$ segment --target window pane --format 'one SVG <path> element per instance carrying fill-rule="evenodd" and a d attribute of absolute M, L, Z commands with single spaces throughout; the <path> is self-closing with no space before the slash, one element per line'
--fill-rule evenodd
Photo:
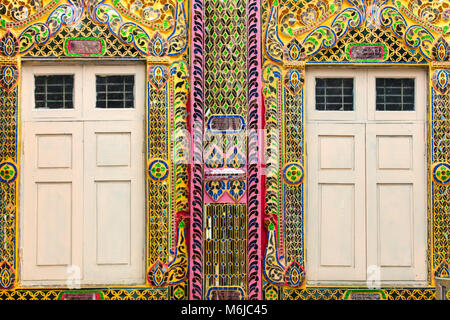
<path fill-rule="evenodd" d="M 353 102 L 353 78 L 316 78 L 316 110 L 321 111 L 354 111 Z"/>
<path fill-rule="evenodd" d="M 96 76 L 96 89 L 97 95 L 96 104 L 96 108 L 109 108 L 113 109 L 122 108 L 134 108 L 134 76 L 128 76 L 115 75 L 111 76 Z"/>
<path fill-rule="evenodd" d="M 35 108 L 40 109 L 73 109 L 73 91 L 74 75 L 49 75 L 47 76 L 35 76 Z"/>
<path fill-rule="evenodd" d="M 376 111 L 414 111 L 415 107 L 415 100 L 414 95 L 415 89 L 415 84 L 414 79 L 406 78 L 376 78 Z"/>

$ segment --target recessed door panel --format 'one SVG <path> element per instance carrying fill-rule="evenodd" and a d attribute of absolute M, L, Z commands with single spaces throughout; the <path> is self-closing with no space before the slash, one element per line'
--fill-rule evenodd
<path fill-rule="evenodd" d="M 130 264 L 130 253 L 131 249 L 130 238 L 131 216 L 131 181 L 110 181 L 106 182 L 96 182 L 96 221 L 97 227 L 96 231 L 97 235 L 97 257 L 96 261 L 98 265 L 107 264 Z"/>
<path fill-rule="evenodd" d="M 320 211 L 319 215 L 320 223 L 320 267 L 352 267 L 354 263 L 355 257 L 354 247 L 355 247 L 354 213 L 355 191 L 354 184 L 319 184 Z"/>
<path fill-rule="evenodd" d="M 71 241 L 72 217 L 72 183 L 42 183 L 36 183 L 37 201 L 37 206 L 36 210 L 37 214 L 37 251 L 37 266 L 67 266 L 71 264 L 71 257 L 72 245 Z"/>
<path fill-rule="evenodd" d="M 413 246 L 412 236 L 413 208 L 413 188 L 412 184 L 377 184 L 377 196 L 379 240 L 379 265 L 382 267 L 408 267 L 412 266 Z"/>
<path fill-rule="evenodd" d="M 37 150 L 37 167 L 41 169 L 48 168 L 71 168 L 72 164 L 72 135 L 67 134 L 40 135 L 40 134 L 36 136 Z"/>
<path fill-rule="evenodd" d="M 353 170 L 354 168 L 355 153 L 354 146 L 354 136 L 333 136 L 319 135 L 320 147 L 320 169 L 344 169 Z"/>
<path fill-rule="evenodd" d="M 130 165 L 131 155 L 130 153 L 131 135 L 129 132 L 125 132 L 121 133 L 119 132 L 117 133 L 100 133 L 96 134 L 96 165 L 99 167 L 116 167 L 120 166 L 129 167 Z"/>
<path fill-rule="evenodd" d="M 413 158 L 412 149 L 412 136 L 400 136 L 378 135 L 376 141 L 378 154 L 377 159 L 378 169 L 382 170 L 399 169 L 403 169 L 407 170 L 412 169 Z"/>

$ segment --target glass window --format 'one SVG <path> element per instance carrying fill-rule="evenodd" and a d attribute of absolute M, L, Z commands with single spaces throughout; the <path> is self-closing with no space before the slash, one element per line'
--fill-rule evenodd
<path fill-rule="evenodd" d="M 415 107 L 415 99 L 414 95 L 415 91 L 415 84 L 414 79 L 408 78 L 376 78 L 376 111 L 414 111 Z"/>
<path fill-rule="evenodd" d="M 321 111 L 353 111 L 354 109 L 353 102 L 354 98 L 353 97 L 354 93 L 353 86 L 353 78 L 316 78 L 316 110 Z"/>
<path fill-rule="evenodd" d="M 46 76 L 35 76 L 35 108 L 42 109 L 73 109 L 73 99 L 74 75 L 48 75 Z"/>
<path fill-rule="evenodd" d="M 134 75 L 124 75 L 102 76 L 96 75 L 96 108 L 109 108 L 113 109 L 122 108 L 134 108 Z"/>

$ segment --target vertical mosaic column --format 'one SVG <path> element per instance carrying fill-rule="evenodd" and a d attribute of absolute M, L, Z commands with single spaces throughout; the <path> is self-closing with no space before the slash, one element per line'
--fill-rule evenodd
<path fill-rule="evenodd" d="M 262 164 L 264 156 L 263 127 L 263 101 L 261 86 L 262 80 L 261 31 L 261 5 L 260 0 L 248 0 L 247 5 L 247 65 L 248 69 L 247 78 L 248 87 L 247 92 L 248 115 L 247 119 L 248 125 L 248 151 L 248 176 L 247 180 L 248 188 L 248 257 L 248 299 L 253 300 L 261 300 L 262 296 L 262 259 L 263 253 L 261 237 L 262 237 L 263 194 L 262 177 Z"/>
<path fill-rule="evenodd" d="M 430 268 L 433 272 L 432 282 L 434 283 L 434 278 L 448 278 L 450 275 L 449 269 L 450 253 L 449 225 L 450 227 L 450 90 L 450 62 L 433 62 L 431 65 L 430 74 L 432 85 L 431 94 L 430 137 L 429 143 L 430 171 L 431 180 L 429 185 L 430 189 L 430 204 L 431 216 L 429 222 L 430 233 L 429 243 L 429 247 L 432 252 L 430 259 Z M 448 46 L 446 44 L 447 53 L 443 60 L 448 60 L 450 53 Z M 439 57 L 436 52 L 436 57 Z"/>
<path fill-rule="evenodd" d="M 303 227 L 304 212 L 303 208 L 304 198 L 303 186 L 304 174 L 304 158 L 305 154 L 304 149 L 304 133 L 303 104 L 304 106 L 303 87 L 305 75 L 304 64 L 292 63 L 291 68 L 285 72 L 284 81 L 285 88 L 284 97 L 285 102 L 283 116 L 283 136 L 282 143 L 283 153 L 282 157 L 283 165 L 283 202 L 284 206 L 285 246 L 284 244 L 287 267 L 294 262 L 304 267 L 304 250 Z M 302 283 L 304 279 L 293 285 L 295 287 Z"/>
<path fill-rule="evenodd" d="M 288 70 L 284 71 L 276 64 L 266 64 L 263 73 L 264 89 L 263 89 L 266 118 L 265 117 L 266 139 L 266 172 L 265 217 L 268 228 L 268 236 L 264 264 L 265 286 L 264 284 L 265 298 L 270 299 L 278 298 L 279 290 L 277 286 L 299 287 L 304 284 L 305 277 L 304 264 L 303 220 L 304 212 L 303 208 L 304 152 L 303 103 L 304 63 L 300 61 L 300 50 L 295 40 L 288 45 L 286 59 L 282 65 Z"/>
<path fill-rule="evenodd" d="M 168 83 L 169 71 L 167 66 L 163 64 L 154 64 L 148 61 L 148 81 L 147 85 L 148 99 L 148 110 L 147 114 L 148 118 L 147 129 L 148 134 L 147 143 L 148 175 L 147 184 L 148 206 L 149 213 L 148 222 L 148 268 L 158 261 L 162 264 L 167 263 L 170 242 L 169 239 L 169 227 L 171 207 L 170 180 L 170 163 L 169 159 L 170 155 L 170 111 L 168 103 Z"/>
<path fill-rule="evenodd" d="M 264 257 L 263 275 L 264 273 L 263 288 L 264 299 L 278 299 L 279 293 L 278 285 L 284 284 L 284 265 L 279 264 L 277 234 L 279 234 L 282 228 L 278 222 L 278 216 L 282 214 L 281 207 L 281 191 L 282 185 L 280 171 L 281 173 L 281 141 L 282 133 L 281 116 L 283 105 L 283 96 L 282 73 L 281 68 L 274 64 L 266 64 L 263 70 L 263 90 L 265 114 L 265 190 L 264 198 L 265 202 L 264 212 L 265 224 L 268 230 L 268 235 L 266 243 L 266 251 Z"/>
<path fill-rule="evenodd" d="M 259 137 L 262 120 L 260 114 L 261 99 L 260 88 L 259 17 L 259 3 L 255 1 L 234 0 L 226 3 L 212 0 L 192 2 L 191 85 L 192 115 L 191 119 L 192 139 L 191 194 L 191 299 L 235 297 L 260 298 L 260 257 L 261 253 L 260 236 L 261 216 L 260 163 L 262 146 Z M 245 221 L 245 226 L 235 221 Z"/>
<path fill-rule="evenodd" d="M 18 50 L 18 42 L 16 37 L 12 33 L 7 31 L 0 40 L 0 289 L 9 289 L 14 287 L 17 277 L 17 252 L 18 198 L 18 165 L 19 161 L 18 150 L 18 92 L 19 62 L 17 58 Z"/>
<path fill-rule="evenodd" d="M 248 41 L 247 37 L 246 0 L 234 0 L 226 2 L 211 0 L 205 0 L 205 9 L 204 22 L 206 31 L 204 41 L 205 48 L 204 87 L 204 135 L 203 139 L 204 175 L 204 225 L 204 290 L 206 298 L 222 298 L 233 295 L 247 296 L 248 267 L 247 260 L 247 222 L 248 218 L 247 191 L 248 165 L 247 152 L 248 148 L 247 139 L 248 90 L 246 61 Z"/>
<path fill-rule="evenodd" d="M 188 181 L 187 166 L 188 153 L 187 140 L 187 112 L 186 108 L 188 85 L 188 67 L 184 61 L 176 61 L 169 67 L 163 63 L 156 63 L 150 60 L 148 64 L 148 129 L 147 149 L 148 165 L 148 179 L 147 186 L 149 215 L 148 222 L 148 267 L 149 271 L 148 280 L 154 286 L 177 285 L 181 288 L 172 288 L 173 294 L 176 298 L 184 296 L 184 285 L 180 284 L 186 279 L 188 264 L 185 229 L 186 223 L 188 202 L 187 185 Z"/>
<path fill-rule="evenodd" d="M 204 25 L 203 21 L 204 9 L 204 4 L 203 0 L 191 0 L 191 61 L 191 116 L 190 120 L 191 130 L 191 154 L 190 201 L 190 232 L 191 236 L 189 261 L 190 261 L 189 275 L 190 285 L 190 300 L 199 300 L 203 298 L 203 122 L 204 114 L 203 110 L 204 100 L 204 94 L 203 90 L 204 80 L 204 57 L 203 53 L 204 49 Z"/>

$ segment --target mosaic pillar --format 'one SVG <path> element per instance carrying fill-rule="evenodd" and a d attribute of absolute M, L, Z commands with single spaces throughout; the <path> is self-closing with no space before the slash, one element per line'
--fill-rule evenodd
<path fill-rule="evenodd" d="M 296 55 L 288 54 L 289 59 L 282 64 L 290 69 L 284 72 L 276 64 L 268 64 L 263 71 L 266 137 L 266 172 L 265 217 L 268 228 L 268 236 L 264 261 L 264 274 L 267 281 L 266 298 L 273 298 L 277 289 L 268 283 L 284 286 L 298 287 L 303 284 L 305 279 L 304 262 L 303 217 L 304 144 L 303 109 L 304 63 L 299 62 L 299 49 Z"/>
<path fill-rule="evenodd" d="M 429 191 L 431 218 L 429 221 L 430 234 L 429 245 L 431 252 L 429 267 L 433 272 L 432 281 L 434 283 L 435 278 L 446 278 L 450 277 L 449 267 L 450 255 L 450 241 L 449 237 L 450 215 L 450 99 L 450 62 L 435 62 L 431 64 L 430 72 L 431 94 L 431 108 L 429 140 L 429 166 L 431 180 L 429 186 L 431 190 Z M 434 55 L 436 59 L 448 60 L 450 53 L 448 45 L 444 42 L 445 47 L 439 50 L 439 42 L 435 45 L 436 51 Z M 447 54 L 439 56 L 442 51 Z"/>
<path fill-rule="evenodd" d="M 177 61 L 168 66 L 165 59 L 152 59 L 147 60 L 148 82 L 147 90 L 148 94 L 147 151 L 148 180 L 147 184 L 148 206 L 149 214 L 148 221 L 148 282 L 154 286 L 177 285 L 172 291 L 174 297 L 179 298 L 183 297 L 185 288 L 183 282 L 187 275 L 187 269 L 188 263 L 185 231 L 187 220 L 188 199 L 187 188 L 188 179 L 187 168 L 188 150 L 187 115 L 188 67 L 184 61 Z"/>
<path fill-rule="evenodd" d="M 170 109 L 168 103 L 168 85 L 169 71 L 167 65 L 161 64 L 155 64 L 150 60 L 147 64 L 148 81 L 147 86 L 148 97 L 147 128 L 148 137 L 147 142 L 147 163 L 148 173 L 147 186 L 148 208 L 149 212 L 148 223 L 148 264 L 147 269 L 152 265 L 158 261 L 163 264 L 167 263 L 170 243 L 169 237 L 169 233 L 171 206 L 171 200 L 170 187 L 171 179 L 169 179 L 170 171 Z"/>
<path fill-rule="evenodd" d="M 0 289 L 11 289 L 16 285 L 18 265 L 17 257 L 18 195 L 19 182 L 18 173 L 18 165 L 20 161 L 18 153 L 19 144 L 18 139 L 18 99 L 19 63 L 18 56 L 19 46 L 17 38 L 10 32 L 6 32 L 0 40 L 0 260 Z"/>

